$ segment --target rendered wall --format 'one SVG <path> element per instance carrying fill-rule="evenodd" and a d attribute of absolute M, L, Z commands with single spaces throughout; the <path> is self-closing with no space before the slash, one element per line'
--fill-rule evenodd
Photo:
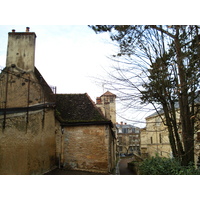
<path fill-rule="evenodd" d="M 35 58 L 35 40 L 36 36 L 35 33 L 31 32 L 10 32 L 9 35 L 8 41 L 7 52 L 6 66 L 9 67 L 13 64 L 14 64 L 19 68 L 22 70 L 27 71 L 33 71 L 35 66 L 34 64 Z"/>

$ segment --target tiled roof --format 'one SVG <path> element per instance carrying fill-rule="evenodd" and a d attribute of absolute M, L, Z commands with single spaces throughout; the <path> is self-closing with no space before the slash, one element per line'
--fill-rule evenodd
<path fill-rule="evenodd" d="M 38 81 L 43 89 L 44 94 L 46 99 L 46 101 L 55 102 L 55 96 L 52 90 L 43 77 L 37 68 L 35 67 L 34 73 L 36 77 L 38 80 Z"/>
<path fill-rule="evenodd" d="M 102 113 L 100 111 L 95 105 L 87 94 L 87 93 L 83 94 L 57 94 L 56 97 L 56 109 L 57 115 L 56 113 L 57 119 L 62 123 L 66 123 L 64 124 L 71 123 L 82 123 L 109 122 L 110 124 L 110 121 L 104 117 Z"/>
<path fill-rule="evenodd" d="M 116 95 L 108 91 L 106 92 L 102 95 L 100 96 L 115 96 L 116 98 Z"/>

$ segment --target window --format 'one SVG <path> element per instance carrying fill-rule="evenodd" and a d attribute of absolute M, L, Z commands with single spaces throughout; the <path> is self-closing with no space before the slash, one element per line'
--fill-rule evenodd
<path fill-rule="evenodd" d="M 108 97 L 104 97 L 104 103 L 108 103 L 109 101 L 108 102 Z"/>
<path fill-rule="evenodd" d="M 150 141 L 151 139 L 151 144 L 153 144 L 153 138 L 151 136 Z"/>
<path fill-rule="evenodd" d="M 122 146 L 119 146 L 119 151 L 122 152 Z"/>
<path fill-rule="evenodd" d="M 119 137 L 119 144 L 122 144 L 122 137 Z"/>
<path fill-rule="evenodd" d="M 122 128 L 122 132 L 124 133 L 128 133 L 128 129 L 126 128 Z"/>
<path fill-rule="evenodd" d="M 132 152 L 133 152 L 133 147 L 131 146 L 129 146 L 129 151 Z"/>
<path fill-rule="evenodd" d="M 129 144 L 132 144 L 133 142 L 133 136 L 129 136 Z"/>
<path fill-rule="evenodd" d="M 114 98 L 112 97 L 110 97 L 110 103 L 113 103 L 114 102 Z"/>
<path fill-rule="evenodd" d="M 162 135 L 160 133 L 159 136 L 160 143 L 162 143 Z"/>
<path fill-rule="evenodd" d="M 197 134 L 197 141 L 200 142 L 200 131 L 198 131 Z"/>
<path fill-rule="evenodd" d="M 158 117 L 155 119 L 156 126 L 160 126 L 161 124 L 161 119 L 162 118 Z"/>

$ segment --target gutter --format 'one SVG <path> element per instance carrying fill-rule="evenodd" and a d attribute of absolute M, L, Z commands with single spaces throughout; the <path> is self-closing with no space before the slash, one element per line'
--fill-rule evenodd
<path fill-rule="evenodd" d="M 4 115 L 4 113 L 8 114 L 12 114 L 19 113 L 27 112 L 27 108 L 29 111 L 33 111 L 40 110 L 46 108 L 53 108 L 55 107 L 55 103 L 44 103 L 46 104 L 41 104 L 32 106 L 24 107 L 16 107 L 10 108 L 0 109 L 0 115 Z"/>
<path fill-rule="evenodd" d="M 63 126 L 68 126 L 66 127 L 75 126 L 80 126 L 95 125 L 111 125 L 109 126 L 113 127 L 113 125 L 111 121 L 90 121 L 88 122 L 62 122 L 60 123 L 62 127 Z"/>

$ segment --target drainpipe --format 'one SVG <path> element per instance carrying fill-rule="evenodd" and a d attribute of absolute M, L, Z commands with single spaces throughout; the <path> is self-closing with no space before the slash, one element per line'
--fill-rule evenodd
<path fill-rule="evenodd" d="M 59 167 L 60 169 L 62 165 L 63 168 L 64 157 L 63 152 L 64 154 L 64 149 L 63 138 L 64 130 L 65 129 L 61 128 L 61 152 L 59 158 Z"/>
<path fill-rule="evenodd" d="M 6 89 L 5 94 L 5 99 L 4 112 L 4 118 L 3 125 L 3 129 L 5 129 L 6 121 L 6 115 L 7 103 L 8 89 L 8 81 L 9 75 L 8 77 L 9 73 L 9 70 L 7 69 L 6 85 L 5 91 Z"/>
<path fill-rule="evenodd" d="M 29 117 L 29 106 L 30 92 L 30 77 L 28 74 L 28 79 L 26 79 L 28 82 L 28 87 L 27 100 L 27 117 L 26 122 L 28 125 Z"/>

